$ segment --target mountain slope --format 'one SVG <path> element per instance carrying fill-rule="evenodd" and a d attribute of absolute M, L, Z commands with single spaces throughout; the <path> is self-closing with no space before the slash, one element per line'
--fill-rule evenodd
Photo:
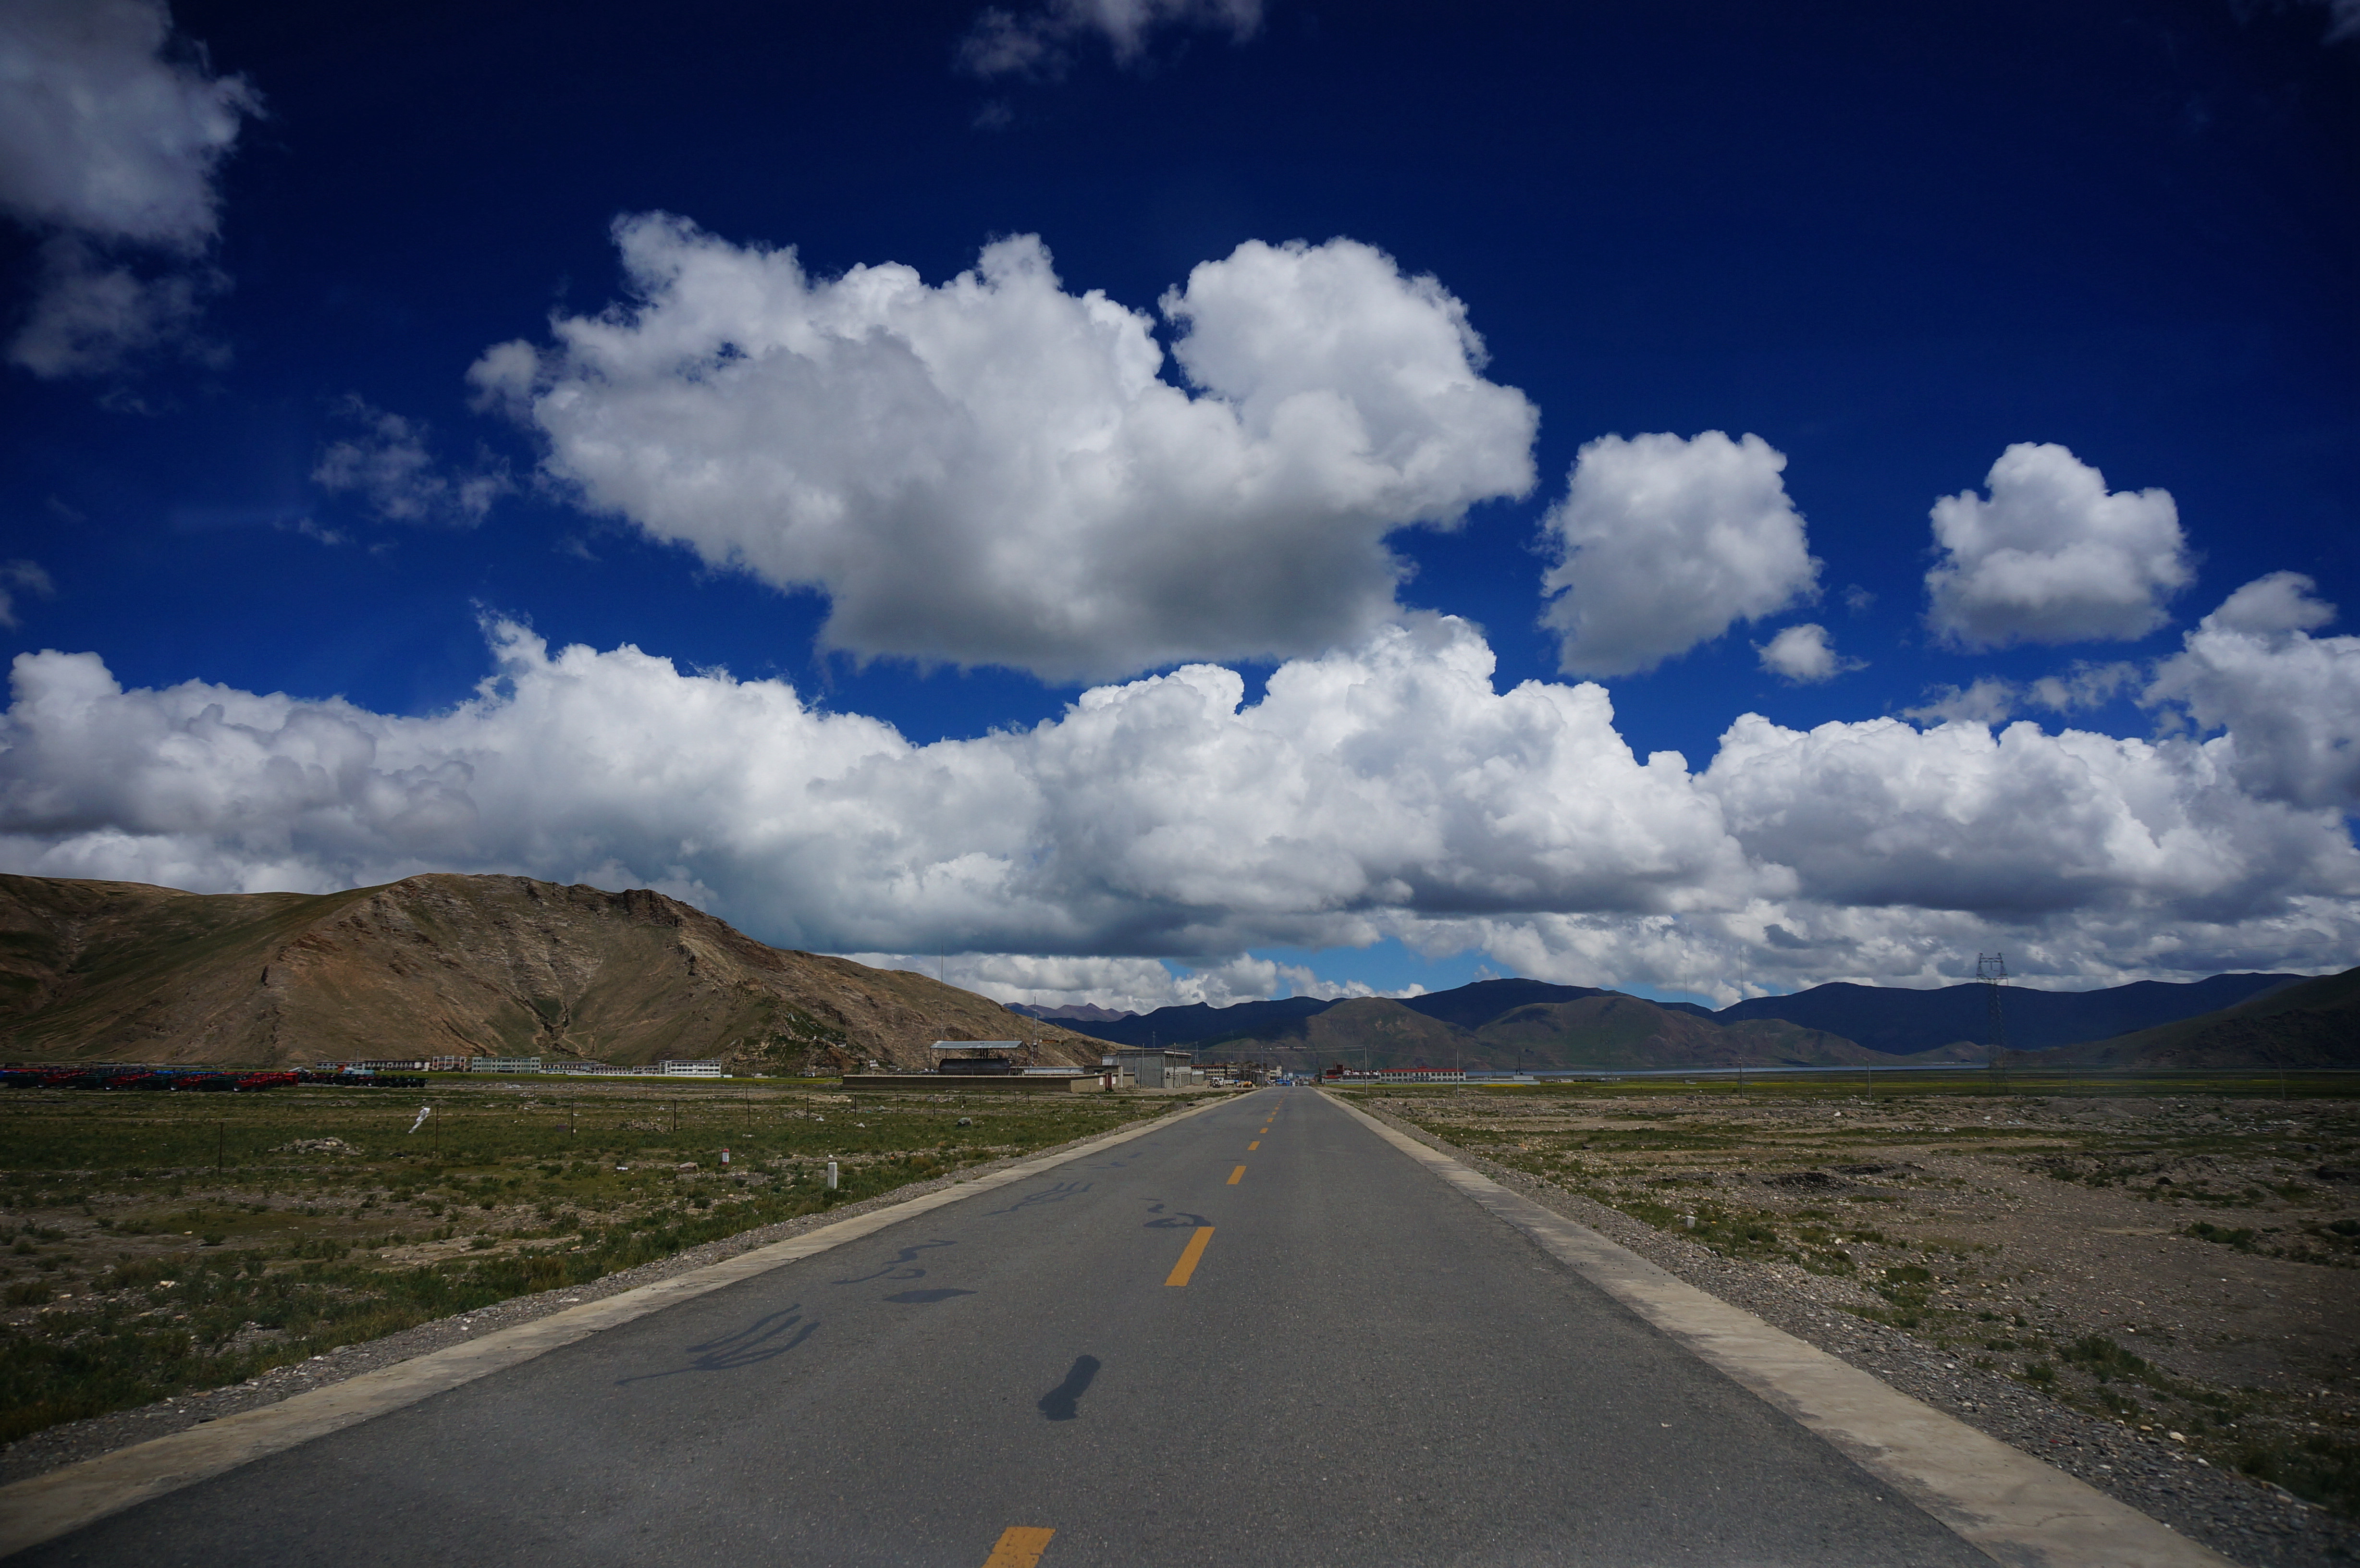
<path fill-rule="evenodd" d="M 1382 998 L 1350 999 L 1243 1036 L 1225 1038 L 1210 1049 L 1219 1054 L 1252 1057 L 1305 1072 L 1339 1063 L 1353 1067 L 1459 1066 L 1495 1069 L 1640 1069 L 1721 1065 L 1875 1065 L 1894 1059 L 1830 1035 L 1775 1019 L 1723 1026 L 1616 992 L 1587 994 L 1570 1000 L 1514 1006 L 1471 1029 L 1418 1011 L 1411 1002 Z"/>
<path fill-rule="evenodd" d="M 2008 1052 L 2011 1065 L 2070 1064 L 2155 1067 L 2360 1067 L 2360 967 L 2277 987 L 2223 1009 L 2158 1027 L 2038 1054 Z"/>
<path fill-rule="evenodd" d="M 933 1039 L 1040 1037 L 1048 1061 L 1095 1061 L 1098 1045 L 1055 1024 L 1020 1024 L 994 1002 L 916 975 L 764 946 L 705 913 L 644 888 L 617 894 L 512 877 L 436 875 L 326 895 L 198 895 L 135 884 L 0 877 L 0 1022 L 17 1058 L 278 1063 L 343 1058 L 450 1055 L 577 1055 L 621 1063 L 727 1055 L 748 1065 L 926 1064 Z"/>
<path fill-rule="evenodd" d="M 1524 1064 L 1636 1068 L 1688 1066 L 1877 1064 L 1891 1059 L 1837 1036 L 1775 1019 L 1721 1026 L 1635 997 L 1609 993 L 1575 1001 L 1520 1007 L 1488 1023 L 1473 1035 L 1498 1054 L 1515 1049 Z"/>
<path fill-rule="evenodd" d="M 1992 1040 L 1984 987 L 1976 982 L 1929 990 L 1831 983 L 1784 996 L 1751 998 L 1711 1015 L 1721 1023 L 1775 1018 L 1842 1036 L 1872 1049 L 1894 1054 L 1911 1054 L 1965 1040 L 1988 1046 Z M 2275 974 L 2219 975 L 2193 983 L 2140 982 L 2092 992 L 2052 992 L 2009 986 L 2003 993 L 2007 1043 L 2011 1049 L 2037 1051 L 2147 1029 L 2234 1005 L 2303 976 Z"/>
<path fill-rule="evenodd" d="M 1097 1040 L 1129 1045 L 1191 1046 L 1272 1030 L 1337 1006 L 1333 1001 L 1304 996 L 1234 1004 L 1220 1007 L 1201 1004 L 1162 1007 L 1145 1014 L 1126 1014 L 1108 1020 L 1065 1019 L 1068 1026 Z"/>
<path fill-rule="evenodd" d="M 1648 1003 L 1658 1010 L 1722 1026 L 1776 1022 L 1850 1041 L 1884 1056 L 1920 1054 L 1947 1047 L 1991 1043 L 1986 996 L 1979 984 L 1920 990 L 1835 983 L 1784 996 L 1752 998 L 1717 1013 L 1690 1003 Z M 2099 991 L 2070 993 L 2009 987 L 2004 994 L 2008 1042 L 2015 1049 L 2045 1049 L 2160 1025 L 2227 1007 L 2301 979 L 2295 975 L 2222 975 L 2189 984 L 2142 982 Z M 1078 1009 L 1018 1009 L 1037 1017 L 1057 1017 L 1084 1034 L 1123 1043 L 1221 1047 L 1225 1042 L 1304 1040 L 1306 1034 L 1293 1026 L 1344 1003 L 1306 996 L 1214 1007 L 1199 1004 L 1098 1019 Z M 1400 999 L 1397 1005 L 1457 1029 L 1476 1032 L 1519 1007 L 1589 1000 L 1618 993 L 1511 977 Z M 1790 1042 L 1784 1049 L 1817 1051 Z"/>
<path fill-rule="evenodd" d="M 1477 1029 L 1513 1009 L 1534 1005 L 1569 1002 L 1610 994 L 1599 988 L 1555 985 L 1529 979 L 1507 978 L 1475 982 L 1453 989 L 1401 999 L 1403 1007 L 1463 1029 Z"/>

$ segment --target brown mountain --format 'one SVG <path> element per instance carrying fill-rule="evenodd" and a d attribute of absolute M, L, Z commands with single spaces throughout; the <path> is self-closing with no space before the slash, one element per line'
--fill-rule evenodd
<path fill-rule="evenodd" d="M 138 884 L 0 876 L 0 1025 L 15 1059 L 289 1064 L 324 1060 L 451 1055 L 580 1056 L 624 1064 L 724 1055 L 748 1068 L 828 1070 L 869 1062 L 924 1066 L 934 1039 L 1039 1038 L 1044 1062 L 1095 1062 L 1100 1043 L 1054 1025 L 1018 1019 L 993 1001 L 917 975 L 766 946 L 702 911 L 648 889 L 617 893 L 511 877 L 432 874 L 334 894 L 200 895 Z"/>
<path fill-rule="evenodd" d="M 2360 967 L 2286 985 L 2225 1008 L 2155 1028 L 2045 1051 L 2006 1053 L 2009 1065 L 2032 1066 L 2064 1064 L 2155 1067 L 2261 1068 L 2348 1067 L 2360 1065 Z"/>
<path fill-rule="evenodd" d="M 1551 1060 L 1567 1066 L 1618 1067 L 1821 1065 L 1889 1065 L 1896 1059 L 1833 1034 L 1775 1018 L 1723 1025 L 1629 996 L 1610 993 L 1595 997 L 1516 1008 L 1483 1025 L 1475 1034 L 1496 1051 L 1512 1047 L 1529 1053 L 1530 1063 Z"/>

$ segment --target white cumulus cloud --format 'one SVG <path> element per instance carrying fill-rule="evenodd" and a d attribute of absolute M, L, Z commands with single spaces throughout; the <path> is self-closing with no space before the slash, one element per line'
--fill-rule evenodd
<path fill-rule="evenodd" d="M 552 650 L 519 626 L 493 627 L 496 672 L 475 698 L 444 713 L 410 717 L 202 683 L 126 691 L 93 654 L 20 655 L 0 736 L 0 866 L 25 874 L 126 878 L 208 890 L 327 889 L 442 868 L 663 887 L 778 943 L 858 954 L 958 954 L 971 983 L 1007 1000 L 1229 1000 L 1317 981 L 1240 954 L 1251 947 L 1332 948 L 1395 938 L 1431 954 L 1480 947 L 1529 975 L 1596 983 L 1726 987 L 1745 952 L 1756 982 L 1932 976 L 1979 943 L 2039 953 L 2047 974 L 2117 978 L 2303 963 L 2360 944 L 2360 860 L 2340 810 L 2250 789 L 2333 748 L 2316 736 L 2260 776 L 2246 732 L 2145 742 L 2072 731 L 1877 720 L 1797 731 L 1743 715 L 1701 774 L 1675 754 L 1633 755 L 1599 686 L 1532 681 L 1498 691 L 1490 649 L 1463 622 L 1428 617 L 1276 670 L 1255 703 L 1234 671 L 1207 664 L 1090 691 L 1032 730 L 917 746 L 876 719 L 815 709 L 786 683 L 683 670 L 635 648 Z M 2290 629 L 2270 647 L 2284 656 L 2324 643 Z M 1150 975 L 1157 958 L 1196 965 L 1196 977 Z"/>
<path fill-rule="evenodd" d="M 2297 892 L 2360 894 L 2360 859 L 2339 816 L 2255 798 L 2241 789 L 2221 751 L 2181 741 L 2153 743 L 2070 730 L 2053 735 L 2027 722 L 1999 730 L 1964 720 L 1924 730 L 1896 719 L 1831 724 L 1802 733 L 1748 713 L 1732 724 L 1700 784 L 1721 805 L 1728 826 L 1756 860 L 1792 869 L 1798 897 L 1830 906 L 1910 906 L 2026 918 L 2067 909 L 2143 908 L 2212 918 L 2258 916 Z"/>
<path fill-rule="evenodd" d="M 2080 659 L 2063 672 L 2034 680 L 2025 693 L 2030 703 L 2062 714 L 2101 707 L 2120 694 L 2135 690 L 2141 680 L 2139 667 L 2127 661 L 2113 661 L 2102 664 Z"/>
<path fill-rule="evenodd" d="M 20 624 L 16 610 L 16 597 L 20 593 L 45 598 L 54 595 L 55 584 L 49 572 L 35 561 L 20 559 L 0 563 L 0 627 L 14 628 Z"/>
<path fill-rule="evenodd" d="M 1226 31 L 1240 43 L 1260 30 L 1262 0 L 1047 0 L 1022 13 L 994 5 L 980 12 L 958 50 L 959 64 L 966 71 L 981 78 L 1011 75 L 1055 76 L 1070 66 L 1073 45 L 1086 38 L 1103 40 L 1119 64 L 1133 65 L 1144 56 L 1151 33 L 1164 27 L 1202 27 Z"/>
<path fill-rule="evenodd" d="M 1823 626 L 1807 623 L 1783 628 L 1765 645 L 1755 645 L 1761 667 L 1795 684 L 1823 683 L 1841 673 L 1866 667 L 1863 661 L 1838 655 Z"/>
<path fill-rule="evenodd" d="M 2224 752 L 2229 769 L 2245 789 L 2266 799 L 2346 811 L 2360 811 L 2360 637 L 2314 637 L 2310 632 L 2333 621 L 2336 609 L 2313 596 L 2314 583 L 2301 574 L 2281 572 L 2246 583 L 2183 637 L 2183 651 L 2161 663 L 2142 701 L 2183 710 L 2201 731 L 2224 731 L 2211 746 Z"/>
<path fill-rule="evenodd" d="M 218 270 L 200 265 L 155 266 L 148 260 L 110 257 L 75 235 L 53 236 L 39 247 L 35 296 L 7 351 L 9 361 L 44 378 L 111 375 L 158 352 L 176 351 L 202 363 L 220 365 L 225 355 L 199 331 L 206 301 L 226 285 Z"/>
<path fill-rule="evenodd" d="M 1374 938 L 1377 918 L 1416 909 L 1676 909 L 1752 877 L 1676 754 L 1636 759 L 1616 733 L 1603 691 L 1534 683 L 1495 692 L 1489 648 L 1461 622 L 1385 628 L 1359 649 L 1284 666 L 1251 706 L 1235 672 L 1208 665 L 1085 693 L 1063 717 L 1029 732 L 915 747 L 873 719 L 814 711 L 785 683 L 685 673 L 634 649 L 549 651 L 519 627 L 497 629 L 498 681 L 451 713 L 418 719 L 204 685 L 123 691 L 93 656 L 47 653 L 19 658 L 0 772 L 0 830 L 16 864 L 61 875 L 117 875 L 209 887 L 349 886 L 433 865 L 703 887 L 722 913 L 770 938 L 836 951 L 1205 953 L 1266 940 Z"/>
<path fill-rule="evenodd" d="M 1003 1003 L 1055 1006 L 1081 1003 L 1140 1014 L 1166 1007 L 1200 1005 L 1218 1007 L 1284 995 L 1328 999 L 1423 994 L 1424 987 L 1414 985 L 1401 991 L 1381 991 L 1361 981 L 1329 982 L 1306 967 L 1242 953 L 1192 968 L 1145 958 L 956 953 L 945 954 L 862 953 L 845 955 L 863 964 L 934 975 Z"/>
<path fill-rule="evenodd" d="M 1544 593 L 1555 597 L 1542 618 L 1560 633 L 1560 666 L 1569 673 L 1609 675 L 1645 670 L 1721 636 L 1736 622 L 1772 615 L 1816 593 L 1820 563 L 1808 552 L 1804 522 L 1783 487 L 1784 455 L 1753 434 L 1733 441 L 1722 432 L 1710 430 L 1688 441 L 1668 433 L 1603 437 L 1581 447 L 1564 497 L 1544 521 L 1560 557 L 1544 579 Z"/>
<path fill-rule="evenodd" d="M 2024 700 L 2026 694 L 2016 683 L 1995 676 L 1983 676 L 1964 688 L 1950 684 L 1931 689 L 1925 702 L 1901 711 L 1904 717 L 1931 723 L 1962 722 L 1993 725 L 2003 724 Z"/>
<path fill-rule="evenodd" d="M 424 423 L 376 408 L 355 396 L 347 398 L 338 412 L 353 432 L 328 444 L 311 474 L 312 482 L 329 492 L 355 494 L 377 516 L 391 522 L 472 524 L 480 522 L 497 499 L 516 488 L 504 464 L 481 457 L 472 468 L 455 469 L 438 459 L 431 449 L 432 432 Z"/>
<path fill-rule="evenodd" d="M 222 277 L 201 260 L 218 232 L 217 164 L 232 148 L 245 117 L 260 112 L 259 99 L 244 78 L 214 76 L 199 48 L 174 38 L 169 9 L 156 0 L 15 0 L 0 8 L 0 210 L 46 234 L 36 298 L 8 352 L 12 361 L 43 376 L 106 373 L 160 345 L 203 349 L 190 330 L 205 297 L 224 285 Z"/>
<path fill-rule="evenodd" d="M 2007 448 L 1987 474 L 1988 499 L 1971 491 L 1938 500 L 1931 513 L 1934 538 L 1944 556 L 1927 574 L 1929 623 L 1947 642 L 1964 648 L 2138 638 L 2166 624 L 2165 601 L 2193 579 L 2173 498 L 2163 489 L 2109 493 L 2103 474 L 2060 444 L 2016 443 Z"/>
<path fill-rule="evenodd" d="M 731 245 L 670 216 L 624 219 L 615 231 L 636 298 L 628 306 L 555 322 L 553 348 L 499 344 L 470 372 L 481 397 L 513 410 L 546 441 L 545 470 L 591 507 L 783 588 L 814 587 L 831 598 L 826 643 L 862 655 L 1021 667 L 1054 680 L 1113 676 L 1189 659 L 1280 657 L 1354 642 L 1393 615 L 1402 566 L 1384 540 L 1407 524 L 1455 525 L 1472 504 L 1528 490 L 1535 411 L 1518 391 L 1482 379 L 1482 349 L 1459 303 L 1430 278 L 1405 278 L 1383 253 L 1353 242 L 1242 245 L 1228 259 L 1202 264 L 1162 301 L 1191 391 L 1166 379 L 1152 319 L 1093 292 L 1067 293 L 1033 236 L 995 242 L 974 270 L 931 287 L 905 266 L 857 267 L 833 280 L 806 276 L 792 251 Z"/>

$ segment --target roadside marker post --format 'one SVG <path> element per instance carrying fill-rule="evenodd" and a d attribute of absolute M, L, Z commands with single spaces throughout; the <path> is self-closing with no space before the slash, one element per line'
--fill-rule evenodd
<path fill-rule="evenodd" d="M 826 1164 L 826 1190 L 832 1192 L 838 1190 L 839 1174 L 837 1161 L 832 1159 Z"/>

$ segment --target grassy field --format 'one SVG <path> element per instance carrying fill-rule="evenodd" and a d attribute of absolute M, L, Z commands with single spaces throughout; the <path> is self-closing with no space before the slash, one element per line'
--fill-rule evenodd
<path fill-rule="evenodd" d="M 2360 1516 L 2360 1073 L 1994 1073 L 1972 1068 L 1957 1073 L 1878 1073 L 1874 1098 L 1864 1073 L 1776 1079 L 1659 1078 L 1495 1087 L 1348 1090 L 1443 1138 L 1753 1269 L 1810 1306 L 1906 1331 L 1930 1348 L 2012 1380 L 2021 1390 L 2136 1427 L 2180 1434 L 2191 1451 Z"/>
<path fill-rule="evenodd" d="M 753 1088 L 733 1083 L 592 1083 L 450 1078 L 421 1091 L 305 1086 L 248 1095 L 10 1090 L 0 1105 L 0 1443 L 67 1421 L 241 1380 L 273 1367 L 528 1292 L 579 1284 L 733 1234 L 874 1196 L 896 1187 L 1111 1129 L 1171 1105 L 1115 1096 L 849 1095 L 818 1085 Z M 825 1190 L 825 1164 L 838 1161 L 840 1188 Z"/>
<path fill-rule="evenodd" d="M 2079 1099 L 2132 1099 L 2191 1094 L 2235 1098 L 2360 1099 L 2360 1070 L 2248 1070 L 2186 1069 L 2143 1071 L 2092 1068 L 2005 1071 L 1962 1064 L 1957 1068 L 1849 1069 L 1791 1073 L 1721 1069 L 1642 1076 L 1610 1073 L 1534 1084 L 1480 1085 L 1490 1092 L 1512 1094 L 1631 1095 L 1717 1094 L 1808 1102 L 1929 1096 L 2062 1096 Z"/>

